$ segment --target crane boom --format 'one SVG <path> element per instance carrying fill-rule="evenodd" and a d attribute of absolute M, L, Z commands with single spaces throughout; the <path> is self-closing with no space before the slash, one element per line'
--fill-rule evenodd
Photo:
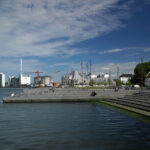
<path fill-rule="evenodd" d="M 44 73 L 42 72 L 41 72 L 37 70 L 38 71 L 30 72 L 25 72 L 28 73 L 33 73 L 37 74 L 37 81 L 39 84 L 39 77 L 40 73 Z"/>

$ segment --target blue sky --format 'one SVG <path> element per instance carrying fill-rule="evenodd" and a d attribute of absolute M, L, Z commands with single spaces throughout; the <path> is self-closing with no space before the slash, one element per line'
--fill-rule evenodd
<path fill-rule="evenodd" d="M 0 72 L 4 72 L 6 76 L 13 75 L 18 76 L 20 71 L 20 57 L 23 57 L 23 71 L 26 72 L 39 70 L 44 72 L 44 74 L 49 74 L 55 79 L 55 71 L 60 69 L 59 77 L 64 74 L 69 72 L 74 69 L 80 71 L 80 62 L 82 61 L 84 65 L 84 71 L 86 68 L 86 64 L 92 58 L 92 70 L 93 74 L 103 73 L 111 71 L 113 77 L 117 76 L 116 75 L 118 65 L 120 69 L 120 73 L 132 73 L 136 64 L 140 62 L 142 56 L 144 61 L 149 61 L 150 55 L 150 0 L 74 0 L 0 0 Z"/>

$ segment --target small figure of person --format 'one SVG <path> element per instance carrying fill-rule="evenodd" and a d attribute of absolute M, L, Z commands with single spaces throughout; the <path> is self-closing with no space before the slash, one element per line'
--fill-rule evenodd
<path fill-rule="evenodd" d="M 118 92 L 118 87 L 115 87 L 115 92 Z"/>
<path fill-rule="evenodd" d="M 94 91 L 92 91 L 91 96 L 95 96 L 97 93 Z"/>
<path fill-rule="evenodd" d="M 54 82 L 52 89 L 53 93 L 55 90 L 55 84 Z"/>

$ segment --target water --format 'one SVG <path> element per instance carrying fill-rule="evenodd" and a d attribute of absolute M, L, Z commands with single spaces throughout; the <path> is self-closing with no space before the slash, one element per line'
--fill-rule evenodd
<path fill-rule="evenodd" d="M 93 104 L 89 103 L 49 103 L 43 104 L 39 103 L 29 104 L 2 104 L 2 97 L 9 95 L 12 91 L 19 92 L 19 90 L 15 89 L 0 89 L 0 150 L 51 150 L 55 149 L 62 150 L 70 150 L 74 149 L 79 150 L 135 150 L 139 149 L 150 150 L 150 125 L 139 121 L 131 117 L 124 115 L 124 114 L 107 107 Z"/>

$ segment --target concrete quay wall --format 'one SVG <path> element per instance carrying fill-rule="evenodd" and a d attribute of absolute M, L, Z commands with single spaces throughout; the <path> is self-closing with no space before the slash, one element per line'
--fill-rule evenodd
<path fill-rule="evenodd" d="M 99 89 L 93 90 L 97 93 L 95 96 L 91 96 L 91 92 L 94 91 L 90 89 L 74 88 L 56 88 L 54 91 L 50 88 L 36 88 L 32 89 L 24 89 L 23 93 L 10 97 L 3 98 L 3 103 L 25 103 L 50 102 L 83 102 L 96 101 L 102 99 L 113 99 L 122 98 L 127 95 L 132 95 L 133 93 L 137 93 L 140 91 L 134 90 L 120 90 L 117 92 L 111 89 Z"/>

